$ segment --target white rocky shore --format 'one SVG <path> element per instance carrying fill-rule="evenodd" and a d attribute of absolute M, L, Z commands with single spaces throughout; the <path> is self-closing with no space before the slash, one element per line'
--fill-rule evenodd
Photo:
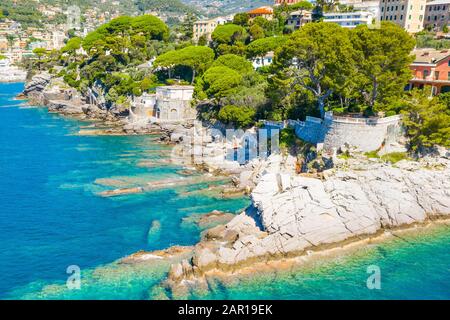
<path fill-rule="evenodd" d="M 172 265 L 168 279 L 164 285 L 175 291 L 192 286 L 193 281 L 201 284 L 209 272 L 226 271 L 239 272 L 240 268 L 247 267 L 257 262 L 271 261 L 306 254 L 311 250 L 318 250 L 341 243 L 357 240 L 376 235 L 383 231 L 405 227 L 444 217 L 450 217 L 450 153 L 445 151 L 441 157 L 428 158 L 419 162 L 403 160 L 394 165 L 368 161 L 366 169 L 348 169 L 342 168 L 329 170 L 320 179 L 284 172 L 268 172 L 263 175 L 251 194 L 252 205 L 228 223 L 208 230 L 204 235 L 204 239 L 195 246 L 192 258 Z M 272 163 L 281 161 L 280 156 L 276 155 L 272 157 Z"/>

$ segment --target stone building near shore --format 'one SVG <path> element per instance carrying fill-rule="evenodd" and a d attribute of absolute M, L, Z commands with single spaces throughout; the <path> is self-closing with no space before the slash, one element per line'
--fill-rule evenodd
<path fill-rule="evenodd" d="M 382 149 L 386 152 L 401 151 L 400 143 L 402 140 L 403 132 L 399 115 L 381 118 L 376 117 L 370 118 L 344 117 L 334 116 L 331 112 L 327 112 L 323 119 L 312 117 L 307 117 L 305 121 L 299 121 L 295 126 L 295 132 L 298 137 L 308 142 L 316 144 L 322 143 L 325 150 L 336 150 L 345 144 L 354 147 L 363 152 L 368 152 Z"/>
<path fill-rule="evenodd" d="M 131 120 L 139 121 L 140 120 L 155 122 L 180 122 L 188 120 L 192 120 L 196 118 L 196 111 L 191 105 L 194 88 L 193 86 L 177 85 L 173 85 L 171 86 L 161 86 L 156 88 L 156 93 L 152 94 L 145 93 L 140 97 L 136 98 L 133 103 L 130 113 Z"/>

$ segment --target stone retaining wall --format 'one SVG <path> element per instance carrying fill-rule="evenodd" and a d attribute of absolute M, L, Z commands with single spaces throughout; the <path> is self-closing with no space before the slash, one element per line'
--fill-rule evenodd
<path fill-rule="evenodd" d="M 307 117 L 305 121 L 295 126 L 296 135 L 303 140 L 313 143 L 324 143 L 324 148 L 328 150 L 336 149 L 345 144 L 355 147 L 364 152 L 376 150 L 386 144 L 394 144 L 398 142 L 403 134 L 399 115 L 383 118 L 356 118 L 338 117 L 334 116 L 330 113 L 327 113 L 324 120 L 312 117 Z"/>

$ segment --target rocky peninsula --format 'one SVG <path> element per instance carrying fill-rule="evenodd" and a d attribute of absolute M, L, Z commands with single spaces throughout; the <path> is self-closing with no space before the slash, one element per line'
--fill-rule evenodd
<path fill-rule="evenodd" d="M 252 204 L 243 212 L 224 225 L 219 225 L 204 232 L 202 240 L 192 248 L 191 255 L 171 265 L 168 277 L 160 286 L 173 297 L 186 297 L 191 292 L 202 288 L 207 290 L 209 277 L 227 278 L 260 271 L 271 265 L 275 268 L 289 268 L 305 261 L 302 257 L 307 257 L 317 252 L 325 254 L 330 250 L 354 244 L 365 245 L 388 234 L 438 221 L 447 223 L 450 216 L 450 154 L 446 149 L 438 156 L 425 158 L 418 161 L 403 160 L 393 165 L 372 159 L 342 160 L 335 169 L 327 170 L 320 179 L 286 172 L 280 164 L 284 162 L 281 155 L 272 155 L 265 165 L 260 179 L 251 194 Z"/>
<path fill-rule="evenodd" d="M 211 131 L 215 126 L 206 127 L 183 124 L 144 128 L 135 128 L 123 122 L 123 118 L 97 105 L 87 104 L 85 98 L 76 96 L 63 88 L 63 84 L 49 75 L 41 74 L 34 77 L 25 87 L 24 96 L 30 99 L 30 103 L 47 105 L 51 111 L 84 119 L 98 119 L 115 126 L 110 133 L 127 134 L 159 132 L 162 141 L 176 144 L 171 159 L 177 159 L 183 164 L 193 165 L 209 172 L 229 175 L 234 184 L 234 191 L 250 194 L 251 204 L 246 210 L 231 219 L 230 215 L 214 212 L 202 219 L 197 217 L 200 224 L 210 227 L 211 220 L 222 223 L 204 231 L 200 242 L 190 247 L 175 247 L 156 252 L 139 252 L 121 260 L 122 263 L 140 263 L 144 261 L 167 259 L 170 266 L 167 279 L 159 287 L 174 297 L 183 297 L 196 287 L 207 288 L 207 278 L 247 272 L 256 266 L 279 262 L 290 258 L 308 256 L 313 253 L 380 236 L 384 233 L 428 223 L 434 220 L 444 220 L 450 217 L 450 152 L 446 149 L 439 149 L 435 155 L 414 160 L 406 159 L 393 164 L 355 151 L 345 153 L 345 157 L 330 155 L 328 159 L 309 159 L 307 154 L 300 166 L 298 154 L 281 153 L 273 154 L 266 159 L 254 159 L 242 165 L 233 161 L 224 160 L 228 142 L 216 139 Z M 138 187 L 134 189 L 117 189 L 102 196 L 144 192 L 145 188 Z M 320 170 L 303 170 L 311 160 L 321 164 Z M 166 294 L 161 294 L 160 298 L 167 298 Z"/>

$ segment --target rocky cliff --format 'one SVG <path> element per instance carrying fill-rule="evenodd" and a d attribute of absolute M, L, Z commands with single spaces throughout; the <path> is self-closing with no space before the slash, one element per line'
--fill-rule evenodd
<path fill-rule="evenodd" d="M 172 266 L 169 276 L 168 284 L 173 287 L 185 283 L 183 279 L 200 279 L 204 273 L 213 270 L 236 270 L 255 261 L 264 261 L 298 255 L 335 244 L 376 234 L 385 229 L 393 229 L 418 223 L 444 216 L 450 216 L 450 161 L 447 153 L 444 157 L 432 158 L 418 162 L 404 160 L 392 165 L 379 162 L 373 163 L 365 170 L 341 169 L 326 173 L 322 180 L 299 175 L 280 172 L 269 172 L 263 175 L 251 195 L 252 205 L 244 212 L 237 216 L 226 225 L 216 227 L 207 231 L 202 241 L 196 245 L 192 259 Z"/>
<path fill-rule="evenodd" d="M 98 97 L 99 103 L 86 103 L 86 101 L 93 100 L 83 96 L 80 92 L 70 87 L 60 78 L 55 77 L 46 72 L 42 72 L 33 76 L 31 80 L 27 82 L 23 91 L 21 97 L 28 99 L 30 104 L 47 106 L 50 112 L 56 112 L 65 115 L 76 116 L 82 119 L 89 119 L 113 122 L 123 120 L 125 117 L 114 108 L 110 110 L 106 108 L 103 97 Z"/>

